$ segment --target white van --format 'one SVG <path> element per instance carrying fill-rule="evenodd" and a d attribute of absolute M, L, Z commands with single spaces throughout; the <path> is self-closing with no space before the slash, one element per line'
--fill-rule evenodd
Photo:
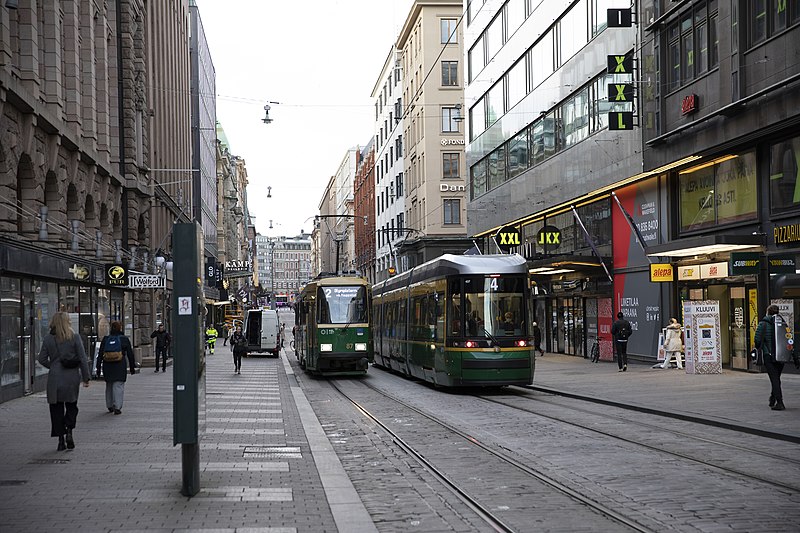
<path fill-rule="evenodd" d="M 243 333 L 247 341 L 247 346 L 248 354 L 257 353 L 269 353 L 276 357 L 280 354 L 281 343 L 280 326 L 277 310 L 252 309 L 247 311 Z"/>

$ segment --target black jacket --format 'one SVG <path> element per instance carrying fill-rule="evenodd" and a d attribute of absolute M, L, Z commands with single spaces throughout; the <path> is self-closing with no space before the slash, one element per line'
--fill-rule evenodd
<path fill-rule="evenodd" d="M 775 348 L 775 315 L 767 315 L 761 319 L 757 327 L 754 339 L 754 345 L 763 351 L 764 357 L 769 357 L 774 360 Z"/>
<path fill-rule="evenodd" d="M 239 353 L 247 353 L 247 340 L 243 333 L 236 332 L 231 335 L 229 339 L 230 343 L 233 347 L 233 351 L 238 354 Z"/>
<path fill-rule="evenodd" d="M 160 332 L 156 330 L 151 334 L 150 338 L 156 338 L 156 348 L 168 348 L 171 343 L 171 335 L 165 330 Z"/>
<path fill-rule="evenodd" d="M 104 362 L 105 341 L 107 337 L 104 337 L 100 344 L 97 365 L 98 375 L 102 367 L 103 376 L 106 382 L 114 382 L 118 381 L 125 382 L 127 378 L 126 358 L 132 374 L 135 372 L 135 362 L 134 353 L 130 341 L 126 336 L 119 334 L 121 338 L 122 351 L 123 355 L 122 360 L 114 362 Z"/>
<path fill-rule="evenodd" d="M 632 330 L 630 322 L 627 319 L 623 318 L 617 320 L 613 323 L 611 332 L 617 342 L 627 342 L 627 341 L 632 333 Z M 628 332 L 628 337 L 621 339 L 619 333 L 625 330 Z"/>

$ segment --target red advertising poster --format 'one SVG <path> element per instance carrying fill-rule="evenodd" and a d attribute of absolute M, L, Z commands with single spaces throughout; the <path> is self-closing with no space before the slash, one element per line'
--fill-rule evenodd
<path fill-rule="evenodd" d="M 599 344 L 600 350 L 600 360 L 609 361 L 613 361 L 613 340 L 611 334 L 611 329 L 613 322 L 613 300 L 610 298 L 602 298 L 598 300 L 598 332 L 601 339 Z"/>
<path fill-rule="evenodd" d="M 661 329 L 661 289 L 659 284 L 650 282 L 649 269 L 649 261 L 643 248 L 660 243 L 660 213 L 658 197 L 658 177 L 647 180 L 615 191 L 617 198 L 641 236 L 641 242 L 626 216 L 616 203 L 612 201 L 612 211 L 614 286 L 613 319 L 620 311 L 631 324 L 633 332 L 628 344 L 629 353 L 656 357 L 658 336 Z"/>

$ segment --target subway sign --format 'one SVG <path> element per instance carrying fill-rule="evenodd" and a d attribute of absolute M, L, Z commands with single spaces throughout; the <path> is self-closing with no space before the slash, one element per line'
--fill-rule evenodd
<path fill-rule="evenodd" d="M 518 228 L 513 226 L 505 226 L 499 230 L 495 236 L 495 239 L 499 248 L 504 252 L 509 252 L 512 247 L 520 245 L 520 233 Z"/>
<path fill-rule="evenodd" d="M 756 274 L 759 272 L 760 264 L 760 254 L 752 252 L 732 252 L 730 259 L 730 272 L 732 275 L 751 274 Z"/>

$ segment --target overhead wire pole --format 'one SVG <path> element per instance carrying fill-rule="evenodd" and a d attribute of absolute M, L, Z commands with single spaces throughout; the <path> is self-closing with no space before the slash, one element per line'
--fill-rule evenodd
<path fill-rule="evenodd" d="M 368 224 L 368 216 L 356 215 L 343 214 L 341 215 L 335 214 L 333 215 L 317 215 L 313 218 L 317 219 L 340 218 L 356 219 L 360 218 L 364 220 L 364 225 Z M 326 222 L 326 226 L 331 237 L 336 244 L 336 264 L 335 266 L 337 275 L 339 272 L 339 262 L 340 244 L 341 240 L 334 236 Z"/>

